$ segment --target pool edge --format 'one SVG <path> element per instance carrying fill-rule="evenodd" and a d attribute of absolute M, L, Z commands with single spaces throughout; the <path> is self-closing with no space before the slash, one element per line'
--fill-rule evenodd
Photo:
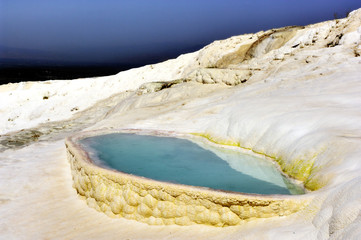
<path fill-rule="evenodd" d="M 182 225 L 203 224 L 221 227 L 241 224 L 242 222 L 254 219 L 289 215 L 306 207 L 313 198 L 309 195 L 266 195 L 235 193 L 231 193 L 190 186 L 158 181 L 99 167 L 93 163 L 89 156 L 76 142 L 79 139 L 96 135 L 117 132 L 108 130 L 85 132 L 67 138 L 65 142 L 68 160 L 71 166 L 73 181 L 73 186 L 81 196 L 85 197 L 88 205 L 113 217 L 122 217 L 135 220 L 153 225 L 164 225 L 175 224 Z M 118 131 L 119 132 L 164 136 L 186 136 L 175 132 L 129 129 L 123 129 Z"/>

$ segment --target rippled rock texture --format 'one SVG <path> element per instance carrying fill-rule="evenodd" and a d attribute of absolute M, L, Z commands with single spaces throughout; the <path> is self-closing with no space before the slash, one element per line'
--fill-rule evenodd
<path fill-rule="evenodd" d="M 145 233 L 149 239 L 270 239 L 277 235 L 277 239 L 357 239 L 361 234 L 361 175 L 361 80 L 361 10 L 350 12 L 347 18 L 324 22 L 303 27 L 287 27 L 238 36 L 215 42 L 194 53 L 186 54 L 165 62 L 126 71 L 113 76 L 73 80 L 19 83 L 0 86 L 0 141 L 1 147 L 0 160 L 0 232 L 2 237 L 9 239 L 37 239 L 46 238 L 65 239 L 110 239 L 116 236 L 132 239 L 144 239 Z M 315 191 L 305 194 L 312 200 L 301 211 L 285 216 L 245 221 L 233 227 L 217 228 L 204 225 L 188 226 L 152 226 L 121 218 L 111 218 L 88 207 L 71 186 L 71 170 L 66 158 L 65 138 L 82 131 L 105 129 L 113 130 L 124 129 L 150 129 L 200 135 L 218 144 L 240 147 L 265 155 L 277 162 L 285 173 L 305 183 L 306 187 Z M 145 214 L 157 214 L 155 209 L 167 208 L 160 196 L 156 199 L 157 207 L 151 208 L 142 201 L 135 208 L 134 201 L 124 197 L 122 192 L 120 198 L 127 202 L 128 210 Z M 80 188 L 80 182 L 92 182 L 84 177 L 76 186 L 80 193 L 104 191 L 95 187 Z M 113 215 L 109 199 L 109 205 L 99 205 L 93 201 L 94 205 Z M 219 225 L 232 225 L 222 218 L 223 210 L 215 209 L 220 219 Z M 145 200 L 139 189 L 131 191 Z M 238 211 L 222 205 L 226 208 L 236 216 Z M 99 184 L 107 179 L 97 179 Z M 115 212 L 121 209 L 113 206 Z M 118 204 L 123 200 L 114 200 Z"/>

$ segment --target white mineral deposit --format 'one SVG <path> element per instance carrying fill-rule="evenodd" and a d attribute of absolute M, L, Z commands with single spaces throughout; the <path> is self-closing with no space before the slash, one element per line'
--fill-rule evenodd
<path fill-rule="evenodd" d="M 71 80 L 14 83 L 0 86 L 0 239 L 7 239 L 301 239 L 360 239 L 361 231 L 361 9 L 349 13 L 348 18 L 329 21 L 302 27 L 287 27 L 238 36 L 215 42 L 194 53 L 182 55 L 175 59 L 122 72 L 113 76 Z M 222 227 L 193 223 L 182 226 L 161 219 L 152 226 L 141 221 L 127 219 L 107 211 L 106 205 L 90 195 L 82 195 L 76 171 L 68 160 L 65 139 L 85 131 L 117 131 L 121 129 L 144 129 L 150 131 L 165 131 L 196 136 L 216 144 L 235 147 L 265 156 L 279 165 L 283 172 L 292 178 L 303 183 L 308 192 L 304 195 L 292 196 L 298 204 L 296 210 L 280 216 L 260 217 Z M 243 214 L 233 210 L 227 216 Z M 131 210 L 145 212 L 146 207 Z"/>

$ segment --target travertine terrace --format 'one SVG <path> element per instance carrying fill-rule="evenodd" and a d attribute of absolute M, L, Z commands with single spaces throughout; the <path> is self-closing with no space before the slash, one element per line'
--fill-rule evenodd
<path fill-rule="evenodd" d="M 67 139 L 66 143 L 68 160 L 71 166 L 74 186 L 79 194 L 85 198 L 89 205 L 113 217 L 123 217 L 154 225 L 164 225 L 175 224 L 182 225 L 203 224 L 221 227 L 237 225 L 255 219 L 289 215 L 302 209 L 310 203 L 311 197 L 274 195 L 269 196 L 224 192 L 209 189 L 157 181 L 98 167 L 83 148 L 78 144 L 77 140 L 89 136 L 102 134 L 100 132 L 89 132 Z M 150 131 L 146 133 L 151 135 L 168 134 Z M 129 131 L 123 130 L 123 132 L 144 133 L 136 130 Z M 175 133 L 170 134 L 177 137 Z"/>
<path fill-rule="evenodd" d="M 361 66 L 361 10 L 355 10 L 347 18 L 324 22 L 303 27 L 287 27 L 233 37 L 215 42 L 194 53 L 186 54 L 165 62 L 122 72 L 114 76 L 64 81 L 34 82 L 0 85 L 0 151 L 0 216 L 0 236 L 7 239 L 120 239 L 187 239 L 357 239 L 361 234 Z M 73 187 L 71 168 L 66 156 L 65 138 L 87 131 L 116 131 L 120 129 L 148 129 L 156 131 L 170 131 L 204 137 L 216 144 L 238 147 L 264 155 L 275 161 L 286 174 L 302 182 L 312 191 L 301 197 L 310 199 L 306 206 L 293 214 L 245 221 L 235 226 L 221 228 L 200 224 L 187 226 L 169 225 L 153 226 L 124 218 L 110 217 L 102 212 L 102 205 L 85 199 Z"/>

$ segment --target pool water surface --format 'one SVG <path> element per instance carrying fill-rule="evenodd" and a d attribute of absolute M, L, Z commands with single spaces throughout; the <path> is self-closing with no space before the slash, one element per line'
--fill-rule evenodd
<path fill-rule="evenodd" d="M 217 190 L 229 191 L 245 193 L 268 194 L 303 194 L 305 190 L 300 186 L 295 184 L 286 177 L 282 175 L 273 163 L 268 160 L 233 150 L 215 147 L 202 143 L 196 143 L 185 139 L 170 137 L 163 137 L 122 133 L 115 133 L 85 138 L 80 140 L 80 144 L 87 150 L 90 156 L 99 165 L 126 173 L 161 181 L 194 186 L 205 187 Z"/>

